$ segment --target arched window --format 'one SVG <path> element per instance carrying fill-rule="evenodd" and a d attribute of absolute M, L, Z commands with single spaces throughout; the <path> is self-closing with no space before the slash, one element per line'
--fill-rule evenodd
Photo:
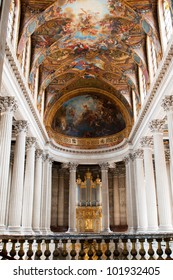
<path fill-rule="evenodd" d="M 166 49 L 168 43 L 173 32 L 172 18 L 171 15 L 170 1 L 168 0 L 158 0 L 158 16 L 160 33 L 161 43 L 163 52 L 163 54 Z"/>
<path fill-rule="evenodd" d="M 8 20 L 7 33 L 7 37 L 12 44 L 12 47 L 13 45 L 15 52 L 17 47 L 18 41 L 19 28 L 20 22 L 20 15 L 21 9 L 20 0 L 11 0 L 9 16 Z"/>
<path fill-rule="evenodd" d="M 143 104 L 143 102 L 145 98 L 145 97 L 147 94 L 146 82 L 145 77 L 140 67 L 139 68 L 139 76 L 138 74 L 139 78 L 139 84 L 140 100 L 141 104 Z"/>
<path fill-rule="evenodd" d="M 147 55 L 148 65 L 150 80 L 150 84 L 152 83 L 158 67 L 157 57 L 156 54 L 156 50 L 154 45 L 153 38 L 149 36 L 147 36 Z"/>
<path fill-rule="evenodd" d="M 27 81 L 29 77 L 30 66 L 30 62 L 31 50 L 31 38 L 29 38 L 26 44 L 22 54 L 22 58 L 21 65 L 22 71 L 26 79 Z"/>
<path fill-rule="evenodd" d="M 134 90 L 132 90 L 132 98 L 133 112 L 134 122 L 136 122 L 137 116 L 137 101 L 136 94 Z"/>
<path fill-rule="evenodd" d="M 157 64 L 156 51 L 154 45 L 153 40 L 151 40 L 151 56 L 153 71 L 153 75 L 155 76 L 157 69 Z"/>
<path fill-rule="evenodd" d="M 7 34 L 7 38 L 9 38 L 12 42 L 13 36 L 13 31 L 15 16 L 15 0 L 12 0 L 10 6 L 10 10 L 8 19 Z"/>
<path fill-rule="evenodd" d="M 170 8 L 169 4 L 167 0 L 163 0 L 163 12 L 165 27 L 165 32 L 167 40 L 168 43 L 171 36 L 173 28 L 172 25 L 172 20 L 171 15 Z"/>

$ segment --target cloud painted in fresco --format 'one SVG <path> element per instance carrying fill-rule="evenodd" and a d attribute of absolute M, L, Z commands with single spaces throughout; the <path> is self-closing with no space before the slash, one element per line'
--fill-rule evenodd
<path fill-rule="evenodd" d="M 103 97 L 98 96 L 94 94 L 78 96 L 71 99 L 65 102 L 59 109 L 56 114 L 52 123 L 53 130 L 64 135 L 74 137 L 83 137 L 90 138 L 106 136 L 113 135 L 122 130 L 126 127 L 125 122 L 121 113 L 116 106 L 109 100 Z"/>

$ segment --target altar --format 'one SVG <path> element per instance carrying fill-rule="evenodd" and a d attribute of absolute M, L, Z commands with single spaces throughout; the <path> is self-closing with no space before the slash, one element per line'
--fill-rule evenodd
<path fill-rule="evenodd" d="M 101 231 L 102 223 L 102 210 L 100 206 L 94 207 L 94 206 L 92 207 L 77 207 L 76 210 L 76 220 L 77 232 L 81 232 L 79 233 L 85 232 L 89 232 L 98 233 Z"/>

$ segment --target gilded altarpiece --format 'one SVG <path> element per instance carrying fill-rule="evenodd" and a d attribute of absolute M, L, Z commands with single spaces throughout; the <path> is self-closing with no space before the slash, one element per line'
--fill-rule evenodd
<path fill-rule="evenodd" d="M 102 213 L 101 205 L 97 207 L 78 207 L 76 210 L 77 227 L 77 231 L 80 232 L 92 232 L 97 233 L 101 231 Z"/>
<path fill-rule="evenodd" d="M 101 231 L 102 225 L 102 207 L 101 190 L 102 184 L 101 186 L 101 181 L 98 174 L 95 181 L 93 181 L 93 178 L 91 173 L 88 168 L 88 170 L 85 174 L 83 182 L 80 177 L 79 175 L 78 178 L 76 182 L 77 184 L 77 200 L 76 217 L 76 221 L 77 231 L 80 232 L 92 232 L 97 233 Z"/>

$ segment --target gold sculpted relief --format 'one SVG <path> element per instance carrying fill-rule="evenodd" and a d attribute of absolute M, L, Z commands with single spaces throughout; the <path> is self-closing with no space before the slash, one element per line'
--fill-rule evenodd
<path fill-rule="evenodd" d="M 77 229 L 78 232 L 94 232 L 96 233 L 101 231 L 102 212 L 102 211 L 101 207 L 78 207 L 76 210 Z"/>

